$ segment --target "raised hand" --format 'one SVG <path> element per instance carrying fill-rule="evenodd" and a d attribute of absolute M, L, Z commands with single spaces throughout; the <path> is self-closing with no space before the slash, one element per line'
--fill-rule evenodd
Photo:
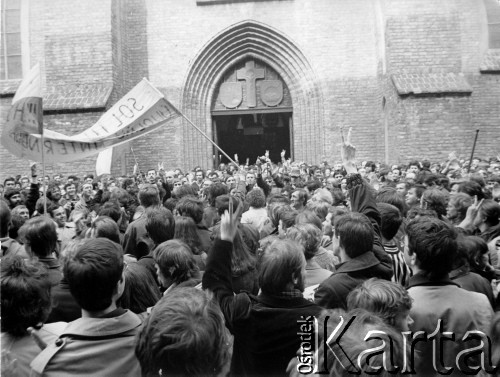
<path fill-rule="evenodd" d="M 281 152 L 281 158 L 284 159 L 286 154 L 286 150 L 283 149 Z"/>
<path fill-rule="evenodd" d="M 269 150 L 266 150 L 265 153 L 266 160 L 267 159 L 269 158 Z"/>
<path fill-rule="evenodd" d="M 480 209 L 484 199 L 481 199 L 479 202 L 477 196 L 474 196 L 474 203 L 467 209 L 466 216 L 469 220 L 474 221 Z"/>
<path fill-rule="evenodd" d="M 238 154 L 234 154 L 234 161 L 237 162 L 238 162 Z"/>
<path fill-rule="evenodd" d="M 351 137 L 352 129 L 350 126 L 346 140 L 344 136 L 343 128 L 341 128 L 341 137 L 342 141 L 341 148 L 341 155 L 343 164 L 347 171 L 347 167 L 355 167 L 355 160 L 356 150 L 355 146 L 351 144 Z"/>
<path fill-rule="evenodd" d="M 229 199 L 229 209 L 225 211 L 225 212 L 221 217 L 221 240 L 232 242 L 238 230 L 239 219 L 242 211 L 242 205 L 239 205 L 234 214 L 233 211 L 233 199 L 231 196 Z"/>

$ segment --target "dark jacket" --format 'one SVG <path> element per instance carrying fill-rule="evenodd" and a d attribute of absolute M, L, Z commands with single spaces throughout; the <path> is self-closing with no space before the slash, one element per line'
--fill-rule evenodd
<path fill-rule="evenodd" d="M 46 322 L 47 323 L 60 322 L 58 321 L 66 322 L 70 322 L 80 318 L 82 314 L 81 309 L 72 295 L 67 280 L 63 277 L 59 284 L 52 288 L 51 292 L 53 305 L 51 312 Z"/>
<path fill-rule="evenodd" d="M 460 287 L 468 291 L 478 292 L 483 294 L 487 297 L 493 308 L 495 308 L 495 299 L 491 285 L 489 281 L 480 275 L 476 273 L 470 271 L 470 268 L 466 266 L 463 266 L 454 270 L 450 274 L 450 278 L 453 282 L 457 283 Z"/>
<path fill-rule="evenodd" d="M 341 308 L 346 309 L 347 299 L 348 294 L 361 283 L 373 277 L 390 280 L 393 274 L 391 259 L 382 246 L 380 230 L 381 218 L 376 206 L 375 200 L 366 183 L 357 173 L 347 184 L 350 189 L 351 207 L 353 212 L 359 212 L 365 214 L 370 220 L 372 224 L 374 232 L 374 241 L 372 250 L 348 261 L 338 265 L 335 272 L 319 286 L 315 294 L 315 303 L 326 308 Z"/>
<path fill-rule="evenodd" d="M 219 303 L 226 320 L 226 324 L 234 336 L 234 343 L 231 370 L 233 376 L 257 375 L 267 376 L 276 375 L 287 376 L 286 369 L 289 362 L 295 355 L 300 346 L 301 340 L 297 333 L 300 329 L 297 321 L 302 318 L 319 315 L 321 308 L 301 297 L 274 296 L 263 294 L 256 296 L 245 293 L 233 294 L 231 279 L 231 256 L 232 244 L 226 241 L 216 240 L 207 260 L 207 268 L 203 277 L 203 288 L 211 290 L 214 294 Z"/>

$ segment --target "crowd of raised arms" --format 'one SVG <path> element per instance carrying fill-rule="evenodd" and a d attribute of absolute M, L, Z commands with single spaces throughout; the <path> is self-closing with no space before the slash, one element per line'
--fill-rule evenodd
<path fill-rule="evenodd" d="M 500 302 L 496 282 L 500 275 L 500 158 L 464 160 L 452 152 L 444 163 L 414 160 L 406 164 L 388 165 L 372 161 L 356 162 L 356 151 L 348 134 L 341 146 L 341 162 L 313 165 L 287 160 L 285 150 L 279 162 L 270 161 L 267 152 L 253 164 L 220 164 L 217 169 L 164 169 L 162 162 L 153 169 L 127 176 L 39 176 L 34 164 L 30 174 L 4 179 L 0 203 L 1 246 L 1 319 L 2 375 L 9 376 L 161 376 L 298 376 L 323 372 L 332 376 L 365 375 L 497 375 L 500 358 Z M 340 336 L 333 336 L 340 326 L 344 326 Z"/>

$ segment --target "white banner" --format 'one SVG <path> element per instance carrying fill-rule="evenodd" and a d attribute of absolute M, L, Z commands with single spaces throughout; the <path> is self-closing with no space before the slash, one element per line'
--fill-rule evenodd
<path fill-rule="evenodd" d="M 101 117 L 96 124 L 76 136 L 69 136 L 49 130 L 44 130 L 45 163 L 68 162 L 92 156 L 113 146 L 117 146 L 156 130 L 164 124 L 175 119 L 180 116 L 180 112 L 147 80 L 143 80 Z M 15 102 L 9 112 L 7 123 L 1 138 L 2 145 L 18 157 L 24 158 L 35 161 L 41 161 L 41 135 L 33 132 L 33 125 L 26 122 L 25 117 L 26 107 L 19 108 Z"/>

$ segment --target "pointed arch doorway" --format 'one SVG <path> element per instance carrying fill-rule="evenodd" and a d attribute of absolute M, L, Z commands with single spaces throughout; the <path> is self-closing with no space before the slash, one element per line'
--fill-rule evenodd
<path fill-rule="evenodd" d="M 293 156 L 292 144 L 293 136 L 293 110 L 291 97 L 287 86 L 275 70 L 257 59 L 251 58 L 239 62 L 227 70 L 217 90 L 212 107 L 212 134 L 217 144 L 232 158 L 237 154 L 240 163 L 244 163 L 248 160 L 250 164 L 255 163 L 257 157 L 264 155 L 265 151 L 269 149 L 271 161 L 280 161 L 280 152 L 285 149 L 287 158 Z M 225 156 L 220 155 L 214 147 L 215 164 L 230 162 Z"/>

